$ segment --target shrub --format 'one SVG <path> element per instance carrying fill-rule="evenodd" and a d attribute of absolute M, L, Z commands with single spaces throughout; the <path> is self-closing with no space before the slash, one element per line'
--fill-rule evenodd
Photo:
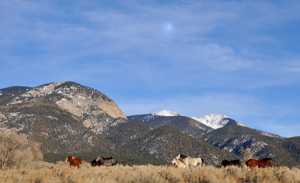
<path fill-rule="evenodd" d="M 32 142 L 27 139 L 25 134 L 18 134 L 14 131 L 12 130 L 2 129 L 4 128 L 0 129 L 0 169 L 4 170 L 9 169 L 15 168 L 18 169 L 26 166 L 35 161 L 39 161 L 43 158 L 43 154 L 40 150 L 40 144 L 36 143 L 37 142 Z"/>
<path fill-rule="evenodd" d="M 98 167 L 84 166 L 79 169 L 70 167 L 60 161 L 60 165 L 56 164 L 55 166 L 45 167 L 38 169 L 30 169 L 26 168 L 14 169 L 4 171 L 0 171 L 0 182 L 46 182 L 59 183 L 64 182 L 85 183 L 95 183 L 99 182 L 116 183 L 130 183 L 134 182 L 141 183 L 153 182 L 164 183 L 170 182 L 175 183 L 183 183 L 187 182 L 196 183 L 217 183 L 221 182 L 226 183 L 239 183 L 243 182 L 256 183 L 292 183 L 292 182 L 296 183 L 300 182 L 300 170 L 297 168 L 290 169 L 286 167 L 266 168 L 259 168 L 235 167 L 217 168 L 213 166 L 198 167 L 182 169 L 172 167 L 147 165 L 137 166 L 124 166 L 120 165 L 111 167 L 106 167 L 102 166 Z"/>

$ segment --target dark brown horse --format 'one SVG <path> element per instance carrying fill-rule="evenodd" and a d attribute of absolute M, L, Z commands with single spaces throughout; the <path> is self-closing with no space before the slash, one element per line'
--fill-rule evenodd
<path fill-rule="evenodd" d="M 79 170 L 79 165 L 83 163 L 82 162 L 81 158 L 77 157 L 69 156 L 66 157 L 66 162 L 70 162 L 70 169 L 72 164 L 74 167 L 77 166 Z"/>
<path fill-rule="evenodd" d="M 98 166 L 100 166 L 100 162 L 99 161 L 93 160 L 91 164 L 92 164 L 93 167 Z"/>
<path fill-rule="evenodd" d="M 274 163 L 272 158 L 264 158 L 259 160 L 249 159 L 250 160 L 246 161 L 246 165 L 250 168 L 256 166 L 258 166 L 260 168 L 262 167 L 263 168 L 268 164 L 270 163 L 273 167 L 274 165 Z"/>
<path fill-rule="evenodd" d="M 223 160 L 221 164 L 221 166 L 225 166 L 224 167 L 228 166 L 237 165 L 241 166 L 240 160 L 238 159 L 236 160 Z"/>

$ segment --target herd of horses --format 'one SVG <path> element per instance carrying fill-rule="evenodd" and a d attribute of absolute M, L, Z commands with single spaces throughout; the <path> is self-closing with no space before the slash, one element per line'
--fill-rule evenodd
<path fill-rule="evenodd" d="M 204 164 L 203 159 L 201 158 L 192 158 L 188 156 L 181 154 L 180 153 L 177 157 L 173 158 L 172 165 L 179 168 L 193 167 L 198 166 L 203 166 Z M 274 167 L 274 163 L 272 158 L 262 158 L 264 159 L 256 160 L 254 159 L 250 159 L 245 162 L 248 167 L 250 168 L 256 166 L 260 168 L 264 168 L 266 165 L 270 164 Z M 233 165 L 237 166 L 241 166 L 241 164 L 240 160 L 236 159 L 238 160 L 223 160 L 220 166 L 226 167 L 227 166 L 233 166 Z"/>
<path fill-rule="evenodd" d="M 202 158 L 194 158 L 181 154 L 172 159 L 172 165 L 179 168 L 183 168 L 200 166 L 200 167 L 204 165 L 204 162 Z M 117 160 L 116 159 L 112 157 L 104 158 L 98 155 L 97 159 L 93 160 L 90 164 L 94 167 L 99 166 L 113 166 L 118 164 Z M 251 159 L 248 160 L 244 163 L 250 168 L 256 166 L 260 168 L 264 168 L 266 165 L 270 164 L 274 167 L 274 163 L 272 158 L 264 158 L 259 160 Z M 73 166 L 78 168 L 79 170 L 79 165 L 83 163 L 82 162 L 81 158 L 72 156 L 67 156 L 66 161 L 70 163 L 70 167 Z M 237 159 L 238 160 L 223 160 L 220 166 L 225 166 L 223 167 L 230 166 L 241 166 L 241 162 Z"/>
<path fill-rule="evenodd" d="M 273 166 L 274 166 L 274 163 L 272 158 L 265 158 L 257 160 L 253 159 L 250 159 L 245 162 L 246 165 L 250 168 L 255 167 L 253 166 L 257 166 L 259 168 L 263 168 L 267 165 L 269 164 Z M 227 160 L 223 160 L 221 164 L 221 166 L 225 166 L 224 167 L 233 165 L 237 165 L 241 166 L 240 160 L 233 160 L 231 161 Z"/>
<path fill-rule="evenodd" d="M 98 166 L 102 166 L 100 165 L 107 166 L 113 166 L 119 163 L 117 161 L 116 159 L 111 157 L 105 158 L 104 158 L 100 156 L 98 156 L 97 159 L 93 160 L 91 163 L 91 164 L 93 167 Z M 70 163 L 70 167 L 74 166 L 74 167 L 78 166 L 77 167 L 79 170 L 79 165 L 83 163 L 82 162 L 81 158 L 72 156 L 67 156 L 66 161 Z"/>

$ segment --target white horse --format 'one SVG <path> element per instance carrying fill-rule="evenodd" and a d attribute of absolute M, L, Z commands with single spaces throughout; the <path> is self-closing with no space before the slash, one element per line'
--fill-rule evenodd
<path fill-rule="evenodd" d="M 191 166 L 195 167 L 196 166 L 201 166 L 199 167 L 203 166 L 203 159 L 201 158 L 192 158 L 188 156 L 181 154 L 179 154 L 176 158 L 177 160 L 182 159 L 187 167 L 191 167 Z"/>
<path fill-rule="evenodd" d="M 186 168 L 186 167 L 185 163 L 184 163 L 180 161 L 175 158 L 173 158 L 172 164 L 177 166 L 179 168 Z"/>

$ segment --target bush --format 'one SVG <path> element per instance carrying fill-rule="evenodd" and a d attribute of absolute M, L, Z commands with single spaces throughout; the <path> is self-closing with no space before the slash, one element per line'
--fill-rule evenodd
<path fill-rule="evenodd" d="M 33 162 L 41 160 L 43 157 L 42 151 L 41 153 L 40 149 L 40 144 L 35 142 L 32 142 L 28 140 L 25 134 L 17 134 L 15 131 L 1 128 L 3 129 L 0 129 L 0 169 L 5 170 L 14 168 L 18 169 L 26 166 Z"/>

